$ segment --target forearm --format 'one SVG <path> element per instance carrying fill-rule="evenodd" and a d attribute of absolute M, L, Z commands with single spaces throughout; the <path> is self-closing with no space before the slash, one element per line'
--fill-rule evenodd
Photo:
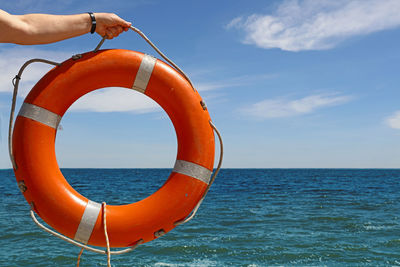
<path fill-rule="evenodd" d="M 16 15 L 12 15 L 0 9 L 0 43 L 11 43 L 27 45 L 42 44 L 51 43 L 78 36 L 89 32 L 92 27 L 92 21 L 90 15 L 86 13 L 74 15 L 58 15 L 38 14 Z M 116 37 L 121 33 L 128 30 L 131 25 L 131 23 L 124 20 L 115 14 L 111 13 L 94 13 L 96 20 L 96 31 L 100 36 L 104 36 L 109 39 Z"/>
<path fill-rule="evenodd" d="M 25 15 L 15 16 L 15 30 L 10 37 L 10 42 L 18 44 L 42 44 L 51 43 L 70 38 L 82 35 L 89 32 L 91 27 L 91 20 L 89 14 L 65 15 L 30 14 Z"/>

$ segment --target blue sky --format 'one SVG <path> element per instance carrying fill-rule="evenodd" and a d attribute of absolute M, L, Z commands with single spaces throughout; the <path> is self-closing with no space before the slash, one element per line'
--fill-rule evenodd
<path fill-rule="evenodd" d="M 300 168 L 400 168 L 400 11 L 400 0 L 277 1 L 101 1 L 82 1 L 18 0 L 1 2 L 1 7 L 12 14 L 34 13 L 74 14 L 88 11 L 99 12 L 113 12 L 130 21 L 145 33 L 189 75 L 206 102 L 211 116 L 223 135 L 225 147 L 224 167 Z M 85 96 L 72 106 L 62 120 L 56 143 L 57 159 L 61 167 L 172 167 L 176 156 L 176 139 L 172 124 L 164 112 L 152 101 L 135 92 L 119 88 L 106 88 Z M 100 40 L 100 36 L 88 35 L 54 44 L 39 46 L 21 46 L 0 43 L 0 149 L 0 168 L 10 168 L 7 150 L 7 130 L 12 88 L 11 81 L 24 61 L 37 56 L 61 62 L 74 54 L 92 50 Z M 140 51 L 156 55 L 134 32 L 130 31 L 113 40 L 107 41 L 102 48 L 122 48 Z M 50 68 L 39 64 L 29 68 L 23 75 L 20 102 L 31 88 Z"/>

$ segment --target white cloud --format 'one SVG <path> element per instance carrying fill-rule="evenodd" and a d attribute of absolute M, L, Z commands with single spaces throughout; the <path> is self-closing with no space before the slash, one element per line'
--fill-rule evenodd
<path fill-rule="evenodd" d="M 298 99 L 291 100 L 283 98 L 271 99 L 267 99 L 254 104 L 249 107 L 242 109 L 242 112 L 253 117 L 264 119 L 272 118 L 289 117 L 305 114 L 311 113 L 318 109 L 330 106 L 334 106 L 346 103 L 352 99 L 352 97 L 345 95 L 329 94 L 331 95 L 323 94 L 317 94 L 308 96 Z"/>
<path fill-rule="evenodd" d="M 244 30 L 245 34 L 245 43 L 252 44 L 262 48 L 277 48 L 290 51 L 331 49 L 344 40 L 352 36 L 363 35 L 387 29 L 398 27 L 400 24 L 400 0 L 337 0 L 333 1 L 325 0 L 287 0 L 282 3 L 273 14 L 267 15 L 254 14 L 247 17 L 238 17 L 232 20 L 227 26 L 227 28 L 235 28 Z"/>
<path fill-rule="evenodd" d="M 400 111 L 396 111 L 396 112 L 387 118 L 385 119 L 385 123 L 390 127 L 394 129 L 400 129 Z"/>
<path fill-rule="evenodd" d="M 162 110 L 157 103 L 146 96 L 133 90 L 125 88 L 105 88 L 98 90 L 94 91 L 84 96 L 79 99 L 70 107 L 69 111 L 82 111 L 105 112 L 127 112 L 144 113 L 157 111 Z"/>

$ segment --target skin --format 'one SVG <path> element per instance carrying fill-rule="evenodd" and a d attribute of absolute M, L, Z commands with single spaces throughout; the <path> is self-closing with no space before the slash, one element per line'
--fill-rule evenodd
<path fill-rule="evenodd" d="M 11 43 L 25 45 L 47 44 L 79 36 L 90 32 L 92 24 L 89 14 L 63 15 L 34 14 L 16 15 L 12 15 L 0 9 L 0 43 Z M 96 20 L 96 33 L 109 39 L 116 37 L 124 31 L 127 31 L 132 24 L 124 20 L 115 14 L 109 13 L 94 13 Z"/>

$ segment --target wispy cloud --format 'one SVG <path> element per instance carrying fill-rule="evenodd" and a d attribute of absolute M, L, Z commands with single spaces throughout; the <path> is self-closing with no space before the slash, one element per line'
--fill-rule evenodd
<path fill-rule="evenodd" d="M 152 100 L 148 97 L 140 93 L 124 88 L 105 88 L 90 93 L 81 98 L 72 105 L 69 110 L 72 111 L 82 111 L 105 112 L 125 112 L 144 113 L 157 111 L 161 110 L 158 104 Z"/>
<path fill-rule="evenodd" d="M 400 129 L 400 111 L 396 111 L 395 113 L 385 119 L 385 123 L 390 127 L 394 129 Z"/>
<path fill-rule="evenodd" d="M 235 77 L 222 80 L 215 81 L 201 82 L 195 84 L 196 89 L 199 91 L 208 91 L 220 89 L 225 88 L 235 87 L 254 84 L 258 82 L 263 81 L 277 77 L 277 75 L 275 74 L 255 74 L 253 75 L 243 75 Z"/>
<path fill-rule="evenodd" d="M 266 15 L 256 14 L 245 17 L 237 17 L 227 24 L 227 29 L 234 28 L 245 31 L 245 43 L 252 44 L 262 48 L 278 48 L 289 51 L 312 50 L 318 50 L 329 49 L 334 47 L 344 40 L 352 36 L 363 35 L 400 26 L 400 0 L 338 0 L 334 1 L 324 0 L 286 0 L 277 8 L 273 14 Z"/>
<path fill-rule="evenodd" d="M 248 107 L 241 110 L 243 113 L 252 117 L 263 119 L 289 117 L 301 115 L 311 113 L 319 109 L 326 107 L 340 105 L 349 101 L 353 98 L 349 95 L 327 94 L 316 94 L 297 99 L 290 99 L 284 98 L 268 99 L 255 103 Z"/>
<path fill-rule="evenodd" d="M 12 92 L 13 88 L 11 81 L 18 72 L 21 66 L 28 60 L 34 58 L 42 58 L 59 62 L 63 61 L 72 55 L 72 53 L 64 52 L 34 49 L 35 48 L 24 48 L 0 49 L 0 92 Z M 27 67 L 22 76 L 22 79 L 20 85 L 20 96 L 25 96 L 37 81 L 49 70 L 54 66 L 42 63 L 33 63 Z"/>

